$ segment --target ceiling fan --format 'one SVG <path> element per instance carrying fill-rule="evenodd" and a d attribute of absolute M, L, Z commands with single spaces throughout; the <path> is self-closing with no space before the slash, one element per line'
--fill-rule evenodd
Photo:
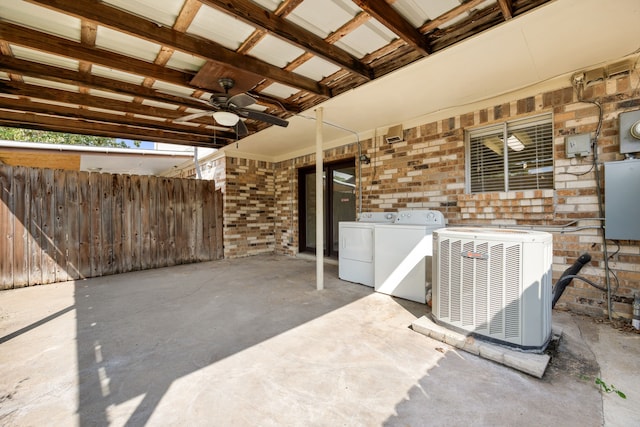
<path fill-rule="evenodd" d="M 247 108 L 247 107 L 256 103 L 256 99 L 245 93 L 229 96 L 229 90 L 233 88 L 235 84 L 234 80 L 230 78 L 221 78 L 217 81 L 223 89 L 225 93 L 214 93 L 211 97 L 209 101 L 202 101 L 214 107 L 215 111 L 200 112 L 182 117 L 176 120 L 179 122 L 192 120 L 196 118 L 211 115 L 219 125 L 234 128 L 238 136 L 244 136 L 248 135 L 248 130 L 241 118 L 257 120 L 283 127 L 287 127 L 289 123 L 285 120 L 273 115 Z"/>

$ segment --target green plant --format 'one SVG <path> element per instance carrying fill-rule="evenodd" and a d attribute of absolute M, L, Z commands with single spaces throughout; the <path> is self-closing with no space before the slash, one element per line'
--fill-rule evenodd
<path fill-rule="evenodd" d="M 617 389 L 616 388 L 613 384 L 609 385 L 608 385 L 600 378 L 595 377 L 595 383 L 599 386 L 600 390 L 605 392 L 608 393 L 616 393 L 620 398 L 625 399 L 626 399 L 626 395 L 621 391 Z"/>

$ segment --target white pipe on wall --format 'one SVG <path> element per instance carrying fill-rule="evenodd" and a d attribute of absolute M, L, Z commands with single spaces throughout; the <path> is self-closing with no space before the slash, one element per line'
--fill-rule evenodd
<path fill-rule="evenodd" d="M 316 108 L 316 166 L 315 170 L 316 174 L 316 278 L 317 290 L 323 290 L 324 286 L 324 239 L 324 235 L 323 182 L 323 137 L 322 133 L 323 117 L 323 107 Z"/>

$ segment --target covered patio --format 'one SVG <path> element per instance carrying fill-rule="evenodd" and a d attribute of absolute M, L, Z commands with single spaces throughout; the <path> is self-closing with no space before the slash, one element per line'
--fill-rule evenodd
<path fill-rule="evenodd" d="M 206 262 L 5 291 L 0 294 L 0 389 L 0 422 L 4 425 L 127 425 L 346 426 L 561 425 L 565 426 L 632 425 L 640 418 L 637 402 L 640 364 L 640 335 L 621 332 L 590 318 L 554 311 L 554 326 L 563 329 L 563 338 L 542 381 L 464 352 L 414 332 L 410 323 L 429 312 L 427 306 L 372 292 L 370 288 L 338 280 L 336 265 L 325 264 L 325 290 L 315 290 L 315 261 L 274 255 L 261 256 Z M 627 400 L 600 392 L 592 380 L 597 376 L 627 394 Z"/>

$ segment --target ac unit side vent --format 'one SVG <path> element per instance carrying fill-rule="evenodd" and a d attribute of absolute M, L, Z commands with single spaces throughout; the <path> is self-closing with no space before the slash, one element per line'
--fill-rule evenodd
<path fill-rule="evenodd" d="M 550 337 L 551 247 L 551 234 L 543 233 L 543 244 L 515 238 L 500 239 L 500 234 L 496 232 L 493 239 L 482 239 L 481 235 L 465 236 L 465 232 L 447 232 L 453 228 L 434 231 L 433 300 L 433 316 L 435 321 L 462 331 L 520 348 L 538 350 L 546 346 Z"/>

